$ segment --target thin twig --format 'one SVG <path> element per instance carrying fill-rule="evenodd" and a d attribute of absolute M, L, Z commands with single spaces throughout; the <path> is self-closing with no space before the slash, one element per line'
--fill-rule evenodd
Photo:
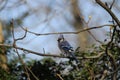
<path fill-rule="evenodd" d="M 0 46 L 8 47 L 13 48 L 16 48 L 20 50 L 25 51 L 29 53 L 30 53 L 41 56 L 52 57 L 65 58 L 70 58 L 68 57 L 63 56 L 52 54 L 46 54 L 37 52 L 30 50 L 20 47 L 17 46 L 15 47 L 13 45 L 5 44 L 0 44 Z M 97 53 L 99 54 L 95 56 L 88 56 L 80 57 L 76 57 L 79 59 L 88 59 L 99 58 L 103 53 L 102 51 L 101 53 Z"/>
<path fill-rule="evenodd" d="M 60 74 L 55 74 L 62 80 L 64 80 L 61 76 Z"/>
<path fill-rule="evenodd" d="M 113 33 L 111 39 L 111 40 L 107 45 L 105 51 L 105 53 L 109 56 L 111 64 L 113 64 L 113 69 L 116 70 L 117 66 L 115 62 L 115 60 L 113 56 L 108 49 L 110 46 L 111 48 L 111 45 L 113 41 L 115 35 L 116 29 L 117 26 L 114 26 Z M 120 28 L 120 21 L 118 19 L 108 6 L 107 6 L 99 0 L 96 0 L 96 2 L 108 12 L 111 16 L 114 21 L 115 19 L 115 21 L 118 25 Z M 111 79 L 116 80 L 117 78 L 117 74 L 115 72 L 113 75 L 113 78 Z"/>
<path fill-rule="evenodd" d="M 26 67 L 24 62 L 19 54 L 18 49 L 16 48 L 15 49 L 16 52 L 20 61 L 23 66 L 23 67 L 25 70 L 25 72 L 28 78 L 28 80 L 30 80 L 30 78 Z M 17 40 L 16 38 L 15 40 L 14 29 L 14 21 L 12 20 L 11 24 L 12 24 L 11 28 L 12 30 L 12 34 L 13 40 L 14 42 L 13 41 L 13 46 L 16 47 L 16 42 Z M 18 40 L 19 40 L 19 39 L 18 38 Z"/>
<path fill-rule="evenodd" d="M 115 0 L 113 0 L 112 5 L 111 3 L 110 9 L 112 9 L 113 5 L 115 2 Z"/>
<path fill-rule="evenodd" d="M 114 75 L 112 74 L 117 73 L 120 68 L 120 66 L 118 66 L 117 69 L 109 74 L 107 75 Z"/>
<path fill-rule="evenodd" d="M 102 77 L 101 76 L 100 80 L 104 80 L 107 75 L 107 70 L 104 70 Z"/>
<path fill-rule="evenodd" d="M 24 33 L 23 37 L 15 39 L 15 41 L 22 40 L 26 37 L 27 33 L 27 29 L 25 29 L 25 33 Z"/>
<path fill-rule="evenodd" d="M 102 25 L 97 27 L 86 28 L 79 30 L 75 32 L 60 32 L 48 33 L 42 33 L 44 34 L 40 33 L 37 33 L 27 30 L 28 34 L 29 33 L 39 36 L 44 35 L 49 35 L 62 34 L 78 34 L 82 32 L 84 32 L 90 30 L 101 28 L 105 27 L 106 26 L 114 26 L 116 25 L 107 24 L 106 25 Z M 24 30 L 26 30 L 23 26 L 22 28 Z"/>
<path fill-rule="evenodd" d="M 16 46 L 17 48 L 16 41 L 21 40 L 25 38 L 27 34 L 27 30 L 26 28 L 25 33 L 23 37 L 15 39 L 14 32 L 14 22 L 13 19 L 11 23 L 12 25 L 12 30 L 13 42 L 14 40 L 13 45 L 18 56 L 20 61 L 23 66 L 23 67 L 25 70 L 25 72 L 28 78 L 28 80 L 30 80 L 30 77 L 28 71 L 29 69 L 30 72 L 36 80 L 39 80 L 32 72 L 26 65 L 20 55 L 18 51 L 18 47 L 17 49 Z"/>
<path fill-rule="evenodd" d="M 8 2 L 8 0 L 4 0 L 5 2 L 4 4 L 0 9 L 1 12 L 6 6 Z"/>
<path fill-rule="evenodd" d="M 120 28 L 120 21 L 119 20 L 115 15 L 105 4 L 100 1 L 102 0 L 96 0 L 97 3 L 107 11 L 116 22 Z"/>
<path fill-rule="evenodd" d="M 86 31 L 90 34 L 95 41 L 100 43 L 101 44 L 103 43 L 97 39 L 96 38 L 91 32 L 90 30 Z M 89 28 L 88 25 L 91 19 L 91 16 L 89 16 L 89 20 L 87 22 L 83 19 L 85 24 L 87 25 L 87 28 Z"/>
<path fill-rule="evenodd" d="M 93 39 L 101 44 L 104 44 L 102 42 L 97 39 L 96 38 L 89 30 L 88 32 L 92 37 Z"/>
<path fill-rule="evenodd" d="M 26 66 L 29 71 L 33 76 L 36 80 L 39 80 L 35 74 L 30 70 L 31 69 Z"/>
<path fill-rule="evenodd" d="M 85 58 L 90 59 L 98 58 L 104 54 L 104 52 L 100 52 L 102 53 L 98 53 L 98 55 L 94 56 L 84 56 Z"/>

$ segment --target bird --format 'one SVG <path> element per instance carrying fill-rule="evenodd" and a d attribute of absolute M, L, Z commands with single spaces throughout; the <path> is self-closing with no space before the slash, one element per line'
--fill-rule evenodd
<path fill-rule="evenodd" d="M 68 56 L 75 60 L 77 64 L 78 62 L 78 60 L 75 55 L 74 52 L 73 48 L 69 43 L 64 37 L 61 33 L 60 36 L 59 35 L 57 42 L 58 40 L 58 46 L 61 52 L 67 56 Z"/>

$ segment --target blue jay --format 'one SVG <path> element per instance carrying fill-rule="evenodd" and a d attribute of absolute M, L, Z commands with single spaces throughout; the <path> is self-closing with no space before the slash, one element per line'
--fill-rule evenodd
<path fill-rule="evenodd" d="M 74 56 L 74 51 L 72 46 L 68 43 L 68 40 L 67 42 L 62 34 L 58 37 L 58 41 L 57 39 L 58 43 L 58 46 L 62 53 L 66 54 L 66 56 L 72 57 L 76 62 L 77 64 L 78 62 L 78 61 L 75 55 Z"/>

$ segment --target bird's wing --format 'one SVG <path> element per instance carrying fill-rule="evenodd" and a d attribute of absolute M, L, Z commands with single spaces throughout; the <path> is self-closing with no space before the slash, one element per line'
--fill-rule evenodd
<path fill-rule="evenodd" d="M 64 42 L 61 42 L 61 46 L 64 50 L 69 51 L 73 51 L 73 47 L 66 41 L 62 41 Z"/>

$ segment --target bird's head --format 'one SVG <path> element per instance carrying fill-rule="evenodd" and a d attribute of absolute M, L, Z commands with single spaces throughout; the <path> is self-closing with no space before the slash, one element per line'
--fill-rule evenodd
<path fill-rule="evenodd" d="M 64 41 L 64 37 L 61 33 L 60 36 L 59 36 L 57 41 L 60 42 Z"/>

